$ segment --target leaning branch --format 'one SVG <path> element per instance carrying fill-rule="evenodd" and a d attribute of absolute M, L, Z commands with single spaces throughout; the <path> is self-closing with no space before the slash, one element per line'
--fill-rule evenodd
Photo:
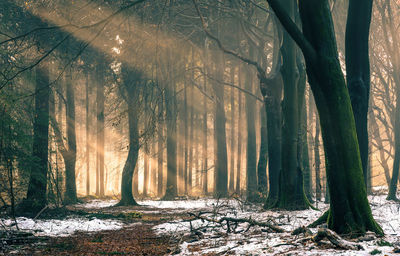
<path fill-rule="evenodd" d="M 317 55 L 315 49 L 305 37 L 301 31 L 298 27 L 293 21 L 287 13 L 281 4 L 279 0 L 267 0 L 267 1 L 284 28 L 297 44 L 301 49 L 305 57 L 311 60 L 316 60 Z"/>

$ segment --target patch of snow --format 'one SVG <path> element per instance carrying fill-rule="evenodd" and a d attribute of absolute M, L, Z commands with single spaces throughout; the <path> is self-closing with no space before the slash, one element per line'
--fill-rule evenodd
<path fill-rule="evenodd" d="M 110 207 L 118 203 L 118 200 L 104 200 L 94 199 L 96 200 L 92 200 L 87 203 L 82 204 L 78 204 L 78 206 L 80 206 L 84 208 L 90 209 L 91 208 L 103 208 Z"/>
<path fill-rule="evenodd" d="M 35 235 L 42 236 L 51 236 L 55 237 L 60 236 L 68 236 L 78 231 L 92 232 L 106 230 L 114 230 L 123 228 L 123 223 L 119 221 L 115 220 L 102 220 L 95 218 L 91 219 L 79 218 L 71 218 L 64 220 L 56 220 L 52 219 L 46 220 L 35 220 L 28 218 L 20 217 L 16 219 L 18 224 L 19 229 L 23 231 L 30 231 L 35 233 Z M 9 228 L 16 229 L 15 225 L 13 220 L 9 219 L 0 219 L 5 226 Z"/>

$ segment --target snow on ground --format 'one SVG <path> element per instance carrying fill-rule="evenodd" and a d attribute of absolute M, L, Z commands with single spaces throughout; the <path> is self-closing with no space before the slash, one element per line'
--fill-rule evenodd
<path fill-rule="evenodd" d="M 34 233 L 39 236 L 68 236 L 78 231 L 91 232 L 106 230 L 111 230 L 120 229 L 123 227 L 123 223 L 119 221 L 115 220 L 102 220 L 95 218 L 90 219 L 82 218 L 70 218 L 63 220 L 47 219 L 49 220 L 34 220 L 30 218 L 21 217 L 16 219 L 18 224 L 18 228 L 22 231 L 29 231 Z M 16 229 L 15 225 L 14 220 L 6 219 L 0 219 L 6 228 Z"/>
<path fill-rule="evenodd" d="M 359 242 L 365 250 L 353 251 L 336 249 L 329 243 L 323 248 L 310 241 L 305 243 L 299 243 L 295 240 L 302 239 L 303 235 L 294 236 L 290 234 L 295 228 L 308 225 L 319 217 L 324 211 L 328 209 L 328 205 L 319 203 L 318 207 L 321 211 L 310 210 L 302 211 L 265 211 L 256 205 L 244 205 L 238 201 L 230 200 L 221 201 L 211 200 L 206 200 L 197 202 L 193 201 L 170 202 L 170 204 L 177 204 L 191 212 L 196 213 L 207 210 L 211 212 L 204 215 L 212 219 L 218 219 L 222 216 L 238 218 L 250 218 L 254 220 L 266 222 L 271 219 L 280 227 L 288 231 L 283 233 L 272 233 L 257 227 L 252 227 L 246 231 L 248 224 L 239 224 L 236 232 L 245 231 L 240 233 L 226 232 L 226 225 L 223 229 L 217 224 L 202 220 L 186 221 L 179 221 L 161 224 L 153 228 L 157 233 L 174 235 L 178 240 L 184 237 L 191 237 L 180 245 L 180 255 L 201 255 L 209 253 L 245 255 L 368 255 L 375 249 L 380 251 L 379 255 L 394 255 L 392 246 L 384 246 L 383 242 L 378 245 L 379 238 L 372 241 Z M 399 216 L 400 204 L 393 202 L 386 201 L 384 195 L 379 196 L 373 196 L 369 198 L 375 219 L 380 223 L 385 233 L 384 241 L 400 245 L 400 221 Z M 197 235 L 193 235 L 190 230 L 197 230 Z M 213 214 L 212 210 L 219 212 L 218 216 Z M 318 229 L 310 229 L 314 234 Z"/>
<path fill-rule="evenodd" d="M 118 200 L 106 200 L 94 199 L 96 200 L 92 200 L 86 203 L 80 204 L 78 205 L 80 206 L 87 209 L 98 208 L 103 208 L 110 207 L 117 204 L 118 202 Z"/>

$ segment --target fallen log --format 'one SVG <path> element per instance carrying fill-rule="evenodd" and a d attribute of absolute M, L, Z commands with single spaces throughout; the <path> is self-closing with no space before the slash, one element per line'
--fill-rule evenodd
<path fill-rule="evenodd" d="M 324 239 L 325 238 L 329 240 L 332 244 L 340 248 L 348 250 L 362 250 L 363 248 L 362 246 L 356 243 L 348 241 L 342 238 L 335 232 L 329 229 L 325 228 L 320 228 L 315 236 L 311 237 L 314 242 L 318 242 Z"/>

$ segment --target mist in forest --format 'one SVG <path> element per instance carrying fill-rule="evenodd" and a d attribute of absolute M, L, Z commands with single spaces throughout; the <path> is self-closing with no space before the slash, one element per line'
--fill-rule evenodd
<path fill-rule="evenodd" d="M 249 212 L 289 211 L 287 219 L 295 211 L 310 212 L 321 206 L 323 210 L 309 227 L 323 225 L 308 242 L 328 238 L 337 248 L 358 251 L 345 240 L 374 233 L 375 240 L 387 233 L 387 222 L 383 223 L 376 206 L 388 207 L 398 203 L 398 186 L 400 162 L 400 88 L 399 1 L 379 0 L 355 1 L 317 0 L 232 0 L 228 1 L 184 0 L 74 0 L 1 0 L 0 5 L 0 212 L 14 221 L 16 227 L 21 216 L 35 219 L 55 217 L 57 209 L 72 211 L 94 208 L 104 209 L 96 203 L 102 202 L 118 213 L 134 209 L 147 216 L 149 207 L 180 209 L 180 201 L 185 201 L 200 213 L 188 213 L 191 219 L 218 225 L 228 233 L 235 233 L 239 223 L 267 228 L 278 233 L 287 232 L 263 217 L 255 222 L 248 218 L 228 215 L 237 210 L 221 210 L 218 206 L 232 200 L 255 207 Z M 182 255 L 195 252 L 181 246 L 182 238 L 176 245 Z M 201 202 L 212 202 L 214 215 L 205 217 L 210 207 Z M 197 232 L 190 221 L 190 234 L 204 240 Z M 395 252 L 398 247 L 392 237 L 387 237 Z M 314 232 L 303 228 L 300 232 L 306 237 Z M 232 253 L 252 253 L 251 249 Z M 378 197 L 385 201 L 371 204 Z M 142 246 L 134 252 L 144 252 Z M 175 202 L 173 208 L 166 202 Z"/>

